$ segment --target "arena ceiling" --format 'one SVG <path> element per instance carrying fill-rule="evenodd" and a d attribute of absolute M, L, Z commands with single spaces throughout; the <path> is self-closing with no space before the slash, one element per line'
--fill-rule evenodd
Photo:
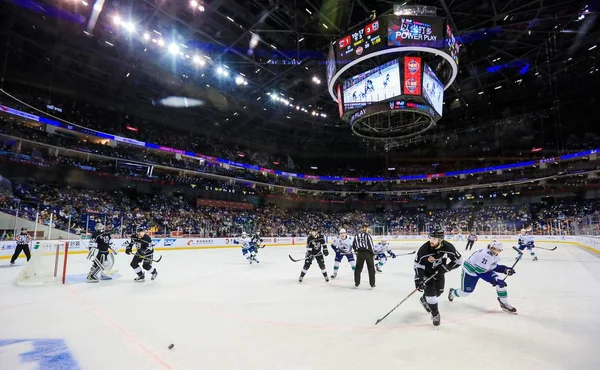
<path fill-rule="evenodd" d="M 342 0 L 131 0 L 127 1 L 95 0 L 11 0 L 0 4 L 5 88 L 19 85 L 44 89 L 50 98 L 55 94 L 90 101 L 96 104 L 242 144 L 247 143 L 256 149 L 294 155 L 319 156 L 334 152 L 336 158 L 379 157 L 383 150 L 352 136 L 347 125 L 336 118 L 337 106 L 327 93 L 324 63 L 328 46 L 351 26 L 360 22 L 374 12 L 379 16 L 391 11 L 394 1 Z M 462 41 L 458 79 L 446 92 L 444 117 L 426 139 L 395 150 L 404 158 L 416 154 L 426 158 L 448 156 L 448 152 L 472 156 L 473 152 L 487 146 L 507 157 L 520 156 L 534 146 L 546 146 L 550 152 L 568 150 L 573 135 L 600 132 L 591 120 L 598 105 L 594 97 L 599 86 L 596 42 L 600 39 L 596 5 L 584 1 L 536 0 L 421 0 L 418 4 L 435 6 L 440 16 L 447 17 Z M 191 108 L 173 108 L 159 105 L 160 99 L 171 96 L 198 99 L 203 105 Z M 284 106 L 270 99 L 267 93 L 279 94 L 295 105 Z M 99 10 L 97 20 L 91 16 L 93 9 Z M 424 151 L 418 147 L 435 147 L 435 151 Z M 490 131 L 500 135 L 491 140 Z"/>

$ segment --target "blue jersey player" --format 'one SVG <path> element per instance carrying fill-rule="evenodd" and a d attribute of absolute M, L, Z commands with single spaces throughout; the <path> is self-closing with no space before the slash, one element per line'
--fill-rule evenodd
<path fill-rule="evenodd" d="M 529 235 L 529 230 L 525 229 L 522 229 L 520 234 L 518 238 L 518 246 L 519 250 L 523 251 L 525 249 L 529 250 L 530 253 L 533 258 L 533 261 L 537 261 L 538 259 L 534 252 L 533 253 L 533 248 L 535 248 L 534 239 L 532 235 Z M 517 258 L 517 260 L 521 259 L 523 255 L 524 254 L 520 254 Z"/>
<path fill-rule="evenodd" d="M 378 261 L 376 265 L 376 272 L 382 273 L 381 267 L 387 262 L 387 257 L 385 253 L 387 252 L 391 258 L 396 258 L 396 255 L 392 251 L 390 247 L 389 242 L 383 240 L 375 244 L 374 248 L 375 260 Z"/>
<path fill-rule="evenodd" d="M 356 264 L 353 252 L 352 251 L 352 238 L 347 235 L 346 230 L 342 228 L 339 232 L 339 236 L 334 239 L 331 245 L 332 248 L 335 253 L 334 266 L 334 271 L 331 277 L 333 279 L 335 279 L 341 262 L 344 257 L 346 257 L 353 271 L 355 270 Z"/>
<path fill-rule="evenodd" d="M 507 285 L 505 281 L 499 278 L 496 273 L 500 273 L 508 275 L 513 275 L 516 271 L 512 268 L 497 264 L 501 257 L 499 255 L 503 248 L 502 243 L 494 240 L 485 248 L 475 252 L 463 263 L 462 272 L 462 284 L 461 289 L 450 288 L 448 299 L 452 302 L 455 297 L 465 297 L 470 295 L 474 291 L 478 281 L 481 279 L 489 283 L 496 288 L 498 302 L 503 310 L 507 312 L 516 314 L 517 310 L 508 303 Z"/>
<path fill-rule="evenodd" d="M 242 232 L 241 237 L 234 239 L 234 244 L 238 244 L 241 246 L 243 254 L 251 265 L 253 261 L 258 263 L 260 262 L 256 259 L 256 250 L 246 232 Z"/>

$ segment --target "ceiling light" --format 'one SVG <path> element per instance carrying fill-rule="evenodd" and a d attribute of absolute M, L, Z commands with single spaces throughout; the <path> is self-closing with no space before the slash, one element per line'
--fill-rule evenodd
<path fill-rule="evenodd" d="M 481 95 L 484 94 L 484 93 L 485 92 L 481 91 L 477 94 Z"/>
<path fill-rule="evenodd" d="M 324 23 L 322 23 L 323 26 L 327 29 L 328 29 L 328 26 Z"/>
<path fill-rule="evenodd" d="M 157 34 L 162 36 L 163 35 L 159 32 L 155 30 L 152 31 Z"/>
<path fill-rule="evenodd" d="M 503 86 L 498 86 L 494 88 L 497 90 L 503 88 L 501 87 Z"/>
<path fill-rule="evenodd" d="M 113 22 L 117 25 L 120 25 L 121 24 L 121 20 L 119 15 L 115 15 L 113 18 Z"/>
<path fill-rule="evenodd" d="M 126 77 L 129 77 L 130 75 L 129 71 L 126 75 Z"/>
<path fill-rule="evenodd" d="M 298 42 L 302 42 L 304 39 L 304 37 L 303 37 L 299 39 Z"/>
<path fill-rule="evenodd" d="M 509 16 L 507 15 L 506 15 L 503 20 L 504 21 L 506 21 Z"/>
<path fill-rule="evenodd" d="M 89 5 L 86 1 L 82 0 L 81 2 L 84 6 L 88 6 Z"/>
<path fill-rule="evenodd" d="M 587 50 L 591 50 L 590 51 L 596 48 L 598 46 L 596 45 L 595 45 L 591 47 Z"/>
<path fill-rule="evenodd" d="M 176 55 L 179 53 L 179 47 L 175 44 L 173 43 L 169 45 L 168 50 L 171 54 Z"/>
<path fill-rule="evenodd" d="M 199 11 L 203 12 L 205 11 L 205 7 L 203 5 L 199 5 L 198 8 Z"/>
<path fill-rule="evenodd" d="M 190 6 L 192 7 L 196 7 L 198 6 L 198 2 L 195 0 L 191 0 L 190 2 Z"/>
<path fill-rule="evenodd" d="M 144 33 L 143 37 L 144 37 L 145 40 L 149 40 L 150 38 L 150 37 L 149 33 Z"/>
<path fill-rule="evenodd" d="M 307 12 L 312 15 L 312 12 L 306 8 L 305 7 L 306 12 Z"/>
<path fill-rule="evenodd" d="M 162 47 L 163 45 L 164 47 L 165 43 L 163 39 L 159 39 L 157 43 L 158 45 Z"/>
<path fill-rule="evenodd" d="M 133 23 L 129 22 L 125 22 L 123 23 L 122 24 L 123 28 L 130 32 L 134 32 L 135 30 L 135 25 Z"/>
<path fill-rule="evenodd" d="M 226 18 L 230 20 L 231 22 L 235 22 L 234 21 L 231 17 L 227 16 Z"/>
<path fill-rule="evenodd" d="M 114 44 L 110 43 L 112 42 L 106 41 L 104 42 L 110 46 L 114 46 Z"/>
<path fill-rule="evenodd" d="M 240 76 L 236 76 L 235 81 L 236 85 L 240 85 L 244 83 L 244 78 Z"/>

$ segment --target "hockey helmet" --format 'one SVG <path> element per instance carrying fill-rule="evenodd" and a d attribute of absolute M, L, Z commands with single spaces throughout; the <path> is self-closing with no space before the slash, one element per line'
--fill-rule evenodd
<path fill-rule="evenodd" d="M 242 232 L 241 236 L 243 237 L 247 237 L 247 233 L 246 232 Z"/>
<path fill-rule="evenodd" d="M 106 229 L 105 228 L 104 224 L 100 223 L 97 223 L 95 227 L 95 230 L 101 232 L 102 232 Z"/>
<path fill-rule="evenodd" d="M 429 238 L 435 238 L 444 239 L 445 235 L 444 236 L 444 231 L 440 229 L 435 229 L 429 233 Z"/>
<path fill-rule="evenodd" d="M 342 227 L 339 231 L 339 234 L 346 234 L 347 233 L 345 229 L 343 228 Z"/>
<path fill-rule="evenodd" d="M 142 226 L 139 226 L 138 228 L 137 226 L 136 233 L 140 234 L 141 233 L 145 233 L 147 228 Z"/>
<path fill-rule="evenodd" d="M 492 250 L 493 249 L 497 250 L 499 252 L 494 254 L 497 254 L 503 251 L 503 244 L 500 242 L 496 240 L 494 240 L 488 245 L 488 249 Z"/>

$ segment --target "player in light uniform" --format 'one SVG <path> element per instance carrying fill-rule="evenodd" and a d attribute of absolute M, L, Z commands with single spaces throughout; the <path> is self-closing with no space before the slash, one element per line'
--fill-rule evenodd
<path fill-rule="evenodd" d="M 346 257 L 353 271 L 355 270 L 356 266 L 354 255 L 352 251 L 352 245 L 353 241 L 352 238 L 347 235 L 346 230 L 342 228 L 339 232 L 339 236 L 334 239 L 331 245 L 332 248 L 335 253 L 334 266 L 334 271 L 330 279 L 335 279 L 341 262 L 344 257 Z"/>
<path fill-rule="evenodd" d="M 392 251 L 390 247 L 389 242 L 383 240 L 376 243 L 374 247 L 375 260 L 378 261 L 376 265 L 376 272 L 382 273 L 381 267 L 387 262 L 387 257 L 385 253 L 387 252 L 391 258 L 396 258 L 396 255 Z"/>
<path fill-rule="evenodd" d="M 518 246 L 519 250 L 521 250 L 528 249 L 530 253 L 533 258 L 533 262 L 539 260 L 533 251 L 534 246 L 535 248 L 534 240 L 533 236 L 529 234 L 529 230 L 525 229 L 522 229 L 520 234 L 518 238 Z M 519 255 L 516 260 L 520 260 L 522 258 L 523 254 L 519 254 Z"/>
<path fill-rule="evenodd" d="M 254 247 L 251 243 L 251 239 L 246 232 L 242 232 L 241 237 L 234 239 L 234 244 L 240 244 L 243 254 L 251 265 L 253 261 L 258 263 L 260 262 L 256 259 L 256 252 Z"/>
<path fill-rule="evenodd" d="M 499 277 L 496 273 L 501 273 L 510 276 L 516 272 L 513 268 L 497 264 L 501 258 L 499 255 L 503 248 L 502 243 L 494 240 L 486 248 L 479 250 L 474 253 L 463 263 L 461 283 L 461 289 L 450 288 L 448 299 L 452 302 L 455 297 L 465 297 L 469 295 L 474 291 L 479 279 L 482 279 L 489 283 L 496 288 L 499 304 L 504 311 L 511 313 L 517 313 L 516 309 L 508 303 L 507 295 L 506 282 Z"/>

